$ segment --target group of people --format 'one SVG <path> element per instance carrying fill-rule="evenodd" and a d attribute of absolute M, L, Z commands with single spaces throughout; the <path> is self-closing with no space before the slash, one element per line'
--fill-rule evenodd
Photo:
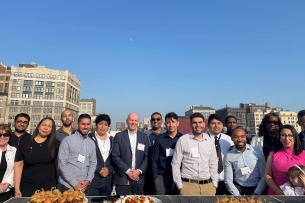
<path fill-rule="evenodd" d="M 61 115 L 62 127 L 57 130 L 53 119 L 49 117 L 43 118 L 38 124 L 32 136 L 26 132 L 31 118 L 23 112 L 15 116 L 14 127 L 14 133 L 7 124 L 0 124 L 0 191 L 0 203 L 12 197 L 29 197 L 42 188 L 46 190 L 56 187 L 62 192 L 71 188 L 85 192 L 87 196 L 107 196 L 111 194 L 114 184 L 117 195 L 145 194 L 150 195 L 217 195 L 232 194 L 236 196 L 243 195 L 304 195 L 305 181 L 305 131 L 298 134 L 294 127 L 290 125 L 283 125 L 278 115 L 274 113 L 266 114 L 259 128 L 259 134 L 253 137 L 250 141 L 243 129 L 238 127 L 237 118 L 228 115 L 223 125 L 222 118 L 216 114 L 210 115 L 207 120 L 207 129 L 205 133 L 205 119 L 201 113 L 195 113 L 190 116 L 190 122 L 191 132 L 183 135 L 178 130 L 179 122 L 178 115 L 173 112 L 166 114 L 164 121 L 161 114 L 156 112 L 151 115 L 151 122 L 152 128 L 144 133 L 137 130 L 139 119 L 137 113 L 130 113 L 126 119 L 127 129 L 118 133 L 113 137 L 108 133 L 111 120 L 107 114 L 99 114 L 95 119 L 96 129 L 91 133 L 91 117 L 87 114 L 81 114 L 77 120 L 77 129 L 72 128 L 73 116 L 71 110 L 64 110 Z M 305 130 L 305 110 L 298 112 L 298 124 Z M 226 134 L 221 132 L 225 124 L 227 128 Z M 167 129 L 161 127 L 164 122 Z"/>

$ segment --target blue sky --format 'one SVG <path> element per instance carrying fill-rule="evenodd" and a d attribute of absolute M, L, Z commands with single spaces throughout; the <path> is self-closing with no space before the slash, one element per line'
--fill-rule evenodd
<path fill-rule="evenodd" d="M 233 107 L 238 107 L 241 102 L 246 103 L 250 102 L 259 103 L 269 101 L 272 106 L 297 111 L 304 108 L 305 95 L 303 90 L 305 55 L 305 0 L 286 1 L 281 0 L 255 1 L 234 0 L 212 1 L 145 0 L 133 1 L 82 0 L 64 1 L 55 0 L 51 1 L 31 0 L 24 1 L 0 0 L 0 61 L 7 65 L 15 65 L 33 62 L 51 68 L 71 71 L 82 81 L 81 98 L 97 98 L 97 112 L 109 114 L 113 121 L 124 120 L 129 112 L 138 112 L 141 120 L 157 110 L 163 114 L 173 111 L 182 116 L 192 104 L 200 104 L 218 109 L 228 104 Z"/>

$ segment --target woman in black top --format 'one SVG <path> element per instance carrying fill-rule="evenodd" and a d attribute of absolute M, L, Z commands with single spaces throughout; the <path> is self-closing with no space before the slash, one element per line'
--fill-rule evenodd
<path fill-rule="evenodd" d="M 1 179 L 0 188 L 0 202 L 3 202 L 9 199 L 11 195 L 10 191 L 14 184 L 13 180 L 14 168 L 14 160 L 16 152 L 16 148 L 9 145 L 8 142 L 11 136 L 12 136 L 12 132 L 10 128 L 7 124 L 0 124 L 0 181 Z"/>
<path fill-rule="evenodd" d="M 49 190 L 57 185 L 57 156 L 60 142 L 56 138 L 56 129 L 54 120 L 50 117 L 46 117 L 40 121 L 33 134 L 33 136 L 22 139 L 17 149 L 15 160 L 15 170 L 14 174 L 15 186 L 15 197 L 28 197 L 34 194 L 35 191 L 44 188 L 45 190 Z"/>

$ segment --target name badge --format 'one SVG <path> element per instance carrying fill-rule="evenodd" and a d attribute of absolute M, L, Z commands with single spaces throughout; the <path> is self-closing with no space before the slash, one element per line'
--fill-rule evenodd
<path fill-rule="evenodd" d="M 174 152 L 174 149 L 170 148 L 167 148 L 166 151 L 166 155 L 167 157 L 172 156 L 173 156 Z"/>
<path fill-rule="evenodd" d="M 137 151 L 138 150 L 144 151 L 145 147 L 145 145 L 140 143 L 138 143 Z"/>
<path fill-rule="evenodd" d="M 249 167 L 243 167 L 245 168 L 241 168 L 241 171 L 242 175 L 247 175 L 251 173 L 251 171 Z"/>
<path fill-rule="evenodd" d="M 78 160 L 77 161 L 81 163 L 84 163 L 85 159 L 85 156 L 84 156 L 80 154 L 79 153 Z"/>
<path fill-rule="evenodd" d="M 200 157 L 199 156 L 198 148 L 191 148 L 191 156 L 194 158 Z"/>

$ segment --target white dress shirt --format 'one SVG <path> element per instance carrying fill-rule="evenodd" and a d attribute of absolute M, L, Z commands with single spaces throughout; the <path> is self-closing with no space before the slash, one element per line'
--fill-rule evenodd
<path fill-rule="evenodd" d="M 105 163 L 110 153 L 111 144 L 110 141 L 110 135 L 108 132 L 106 138 L 107 139 L 103 140 L 101 139 L 97 133 L 98 132 L 95 132 L 95 136 L 98 143 L 98 146 L 104 161 Z"/>
<path fill-rule="evenodd" d="M 219 140 L 221 151 L 222 160 L 223 166 L 224 168 L 224 157 L 227 153 L 229 151 L 230 147 L 234 145 L 234 143 L 231 138 L 231 137 L 225 134 L 221 133 L 219 135 L 215 135 L 210 132 L 206 132 L 207 136 L 209 136 L 209 135 L 214 139 L 215 139 L 214 136 L 218 136 L 217 137 L 218 140 L 220 135 L 220 140 Z M 219 181 L 224 181 L 224 169 L 219 175 Z"/>

